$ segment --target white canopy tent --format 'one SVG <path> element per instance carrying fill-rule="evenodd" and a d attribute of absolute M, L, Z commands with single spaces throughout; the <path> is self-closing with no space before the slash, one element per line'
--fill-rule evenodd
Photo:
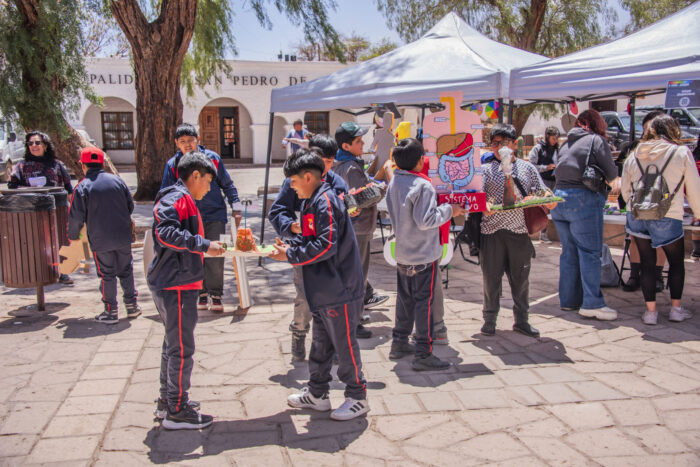
<path fill-rule="evenodd" d="M 268 184 L 272 138 L 272 126 L 275 112 L 312 111 L 367 108 L 372 104 L 393 102 L 397 105 L 425 105 L 439 102 L 439 93 L 447 91 L 462 91 L 464 103 L 504 98 L 508 96 L 510 69 L 544 61 L 548 58 L 496 42 L 482 35 L 454 13 L 449 13 L 424 35 L 420 39 L 375 58 L 306 83 L 272 91 L 268 142 L 267 165 L 263 203 L 267 202 Z M 263 217 L 260 238 L 261 244 L 264 238 L 265 219 Z"/>
<path fill-rule="evenodd" d="M 599 97 L 635 96 L 649 91 L 665 89 L 668 80 L 700 79 L 700 1 L 668 17 L 623 38 L 551 60 L 514 69 L 511 73 L 508 96 L 512 99 L 547 100 L 588 100 Z"/>
<path fill-rule="evenodd" d="M 309 111 L 345 108 L 362 108 L 374 103 L 392 102 L 398 105 L 438 103 L 439 93 L 446 91 L 462 91 L 465 102 L 504 98 L 508 96 L 510 69 L 545 61 L 545 57 L 502 44 L 487 38 L 471 27 L 455 13 L 449 13 L 420 39 L 380 56 L 345 69 L 300 85 L 272 90 L 271 112 Z"/>

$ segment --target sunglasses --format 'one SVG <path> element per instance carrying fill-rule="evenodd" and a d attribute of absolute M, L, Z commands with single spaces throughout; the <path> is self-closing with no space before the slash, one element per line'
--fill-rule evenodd
<path fill-rule="evenodd" d="M 27 142 L 27 144 L 30 148 L 33 145 L 38 146 L 43 144 L 43 142 L 41 141 L 31 141 Z"/>
<path fill-rule="evenodd" d="M 511 140 L 494 140 L 490 142 L 491 147 L 498 147 L 512 143 L 511 142 Z"/>

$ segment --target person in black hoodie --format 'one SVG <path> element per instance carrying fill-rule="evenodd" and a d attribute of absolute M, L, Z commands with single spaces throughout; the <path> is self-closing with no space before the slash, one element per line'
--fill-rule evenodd
<path fill-rule="evenodd" d="M 181 157 L 177 167 L 178 182 L 159 191 L 155 201 L 152 233 L 155 256 L 148 269 L 147 280 L 156 307 L 165 327 L 160 376 L 160 394 L 156 415 L 164 415 L 162 426 L 169 429 L 200 429 L 212 424 L 213 417 L 198 413 L 199 403 L 187 400 L 193 363 L 194 343 L 194 331 L 197 321 L 197 301 L 204 277 L 204 254 L 219 256 L 226 252 L 220 243 L 204 238 L 203 223 L 195 201 L 200 200 L 208 193 L 212 180 L 218 175 L 213 162 L 201 152 L 190 152 Z"/>
<path fill-rule="evenodd" d="M 331 418 L 338 420 L 348 420 L 367 413 L 370 409 L 366 399 L 366 383 L 361 371 L 362 366 L 356 332 L 364 297 L 364 280 L 361 261 L 352 223 L 343 203 L 328 184 L 321 179 L 325 168 L 322 158 L 310 150 L 300 149 L 285 162 L 284 172 L 300 199 L 304 200 L 301 207 L 301 225 L 302 233 L 287 244 L 277 238 L 276 253 L 270 257 L 280 261 L 288 261 L 294 266 L 302 267 L 302 271 L 305 296 L 311 310 L 313 321 L 311 350 L 309 356 L 309 385 L 301 393 L 290 395 L 287 400 L 289 405 L 296 408 L 309 408 L 320 411 L 332 410 L 328 394 L 334 352 L 338 355 L 338 378 L 345 383 L 345 402 L 331 413 Z"/>
<path fill-rule="evenodd" d="M 95 146 L 82 149 L 80 158 L 86 177 L 78 184 L 73 192 L 69 213 L 68 237 L 72 240 L 78 240 L 83 225 L 87 223 L 87 236 L 94 255 L 98 275 L 102 278 L 100 288 L 105 311 L 95 317 L 96 321 L 108 324 L 118 324 L 117 278 L 119 278 L 123 293 L 123 298 L 128 318 L 135 318 L 142 313 L 137 301 L 137 292 L 134 285 L 133 264 L 131 245 L 133 239 L 131 215 L 134 208 L 134 203 L 129 189 L 121 178 L 104 171 L 104 153 Z"/>

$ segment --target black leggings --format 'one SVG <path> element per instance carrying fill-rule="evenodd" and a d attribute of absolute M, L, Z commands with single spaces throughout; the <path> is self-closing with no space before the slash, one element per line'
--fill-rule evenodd
<path fill-rule="evenodd" d="M 639 251 L 641 262 L 641 286 L 645 302 L 652 302 L 656 301 L 656 278 L 655 269 L 657 257 L 656 253 L 656 249 L 652 248 L 650 239 L 633 237 Z M 662 247 L 669 263 L 669 275 L 668 280 L 671 299 L 681 299 L 683 290 L 685 273 L 684 264 L 684 237 L 681 238 L 672 243 Z"/>

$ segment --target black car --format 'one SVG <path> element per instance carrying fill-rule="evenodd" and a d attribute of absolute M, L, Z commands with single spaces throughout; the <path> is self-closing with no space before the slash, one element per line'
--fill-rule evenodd
<path fill-rule="evenodd" d="M 609 142 L 613 145 L 615 149 L 624 152 L 629 143 L 630 133 L 630 115 L 609 111 L 605 111 L 600 113 L 607 125 L 607 134 Z M 639 113 L 635 112 L 635 139 L 640 139 L 643 131 L 641 122 L 644 117 L 644 113 Z"/>

